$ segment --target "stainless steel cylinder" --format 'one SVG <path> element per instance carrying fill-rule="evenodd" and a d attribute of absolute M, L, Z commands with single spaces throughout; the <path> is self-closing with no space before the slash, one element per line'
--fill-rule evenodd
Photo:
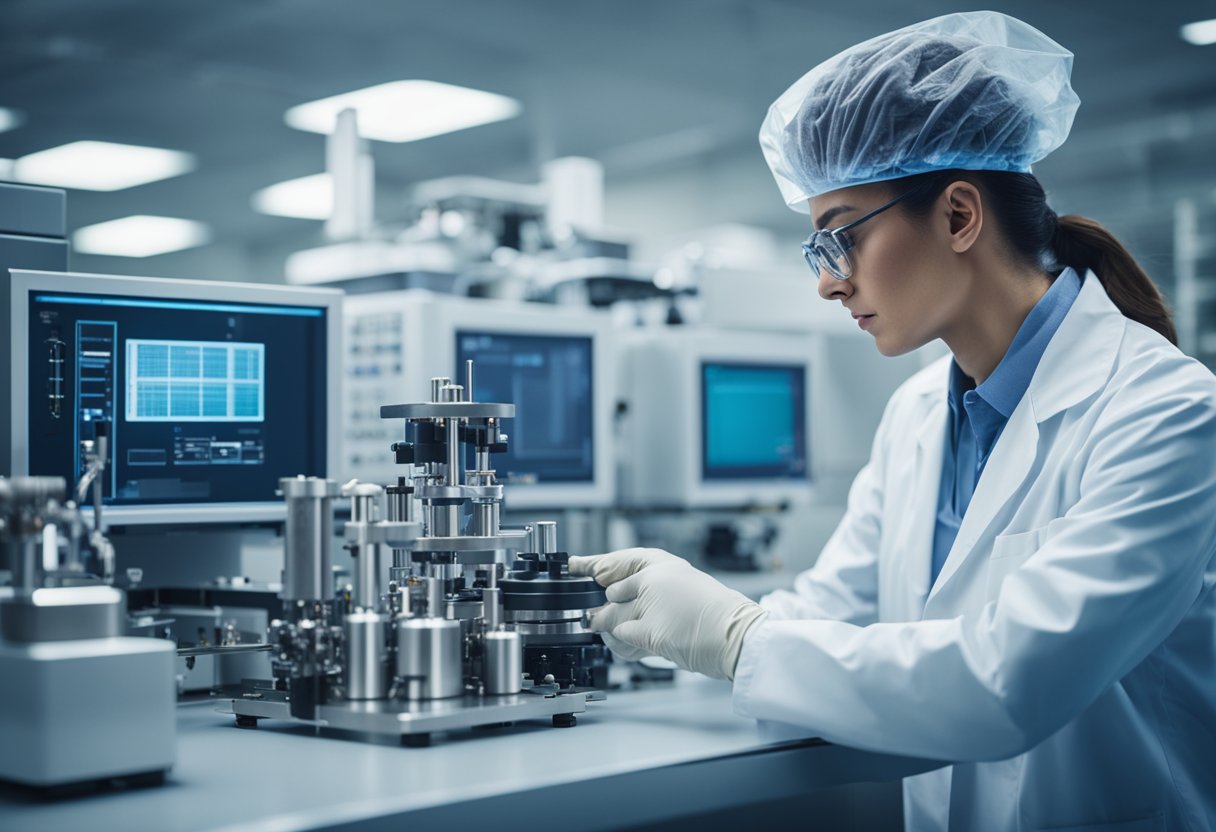
<path fill-rule="evenodd" d="M 461 505 L 439 505 L 432 507 L 432 528 L 431 535 L 437 537 L 454 537 L 460 535 Z"/>
<path fill-rule="evenodd" d="M 445 613 L 445 590 L 442 565 L 430 564 L 431 574 L 424 578 L 426 585 L 427 615 L 434 617 L 442 617 Z M 436 572 L 441 573 L 436 576 Z"/>
<path fill-rule="evenodd" d="M 471 533 L 475 536 L 495 536 L 499 533 L 500 517 L 499 503 L 494 502 L 474 502 L 473 507 L 473 527 Z"/>
<path fill-rule="evenodd" d="M 412 522 L 413 508 L 413 495 L 404 477 L 399 477 L 396 485 L 386 488 L 387 502 L 387 519 L 392 522 Z"/>
<path fill-rule="evenodd" d="M 356 558 L 356 581 L 354 602 L 356 606 L 368 610 L 375 610 L 379 604 L 382 579 L 387 578 L 387 573 L 382 574 L 381 563 L 381 546 L 375 543 L 369 543 L 359 547 Z"/>
<path fill-rule="evenodd" d="M 502 611 L 502 591 L 496 586 L 482 588 L 483 616 L 487 629 L 494 629 L 501 623 Z"/>
<path fill-rule="evenodd" d="M 432 377 L 430 381 L 431 387 L 431 402 L 441 402 L 441 390 L 447 385 L 451 383 L 450 377 Z"/>
<path fill-rule="evenodd" d="M 439 618 L 412 618 L 398 620 L 396 624 L 397 645 L 396 676 L 401 680 L 406 698 L 413 700 L 439 699 L 460 696 L 464 690 L 461 642 L 462 638 L 460 622 Z"/>
<path fill-rule="evenodd" d="M 456 486 L 461 484 L 461 443 L 459 437 L 459 419 L 446 419 L 447 450 L 447 485 Z"/>
<path fill-rule="evenodd" d="M 286 502 L 287 514 L 285 526 L 285 554 L 281 597 L 288 601 L 329 601 L 334 597 L 332 571 L 333 515 L 332 502 L 340 491 L 337 482 L 321 478 L 300 476 L 280 479 L 279 490 Z"/>
<path fill-rule="evenodd" d="M 466 359 L 464 388 L 469 392 L 467 398 L 470 402 L 475 401 L 474 386 L 474 363 L 472 359 Z"/>
<path fill-rule="evenodd" d="M 557 525 L 555 521 L 538 521 L 535 525 L 535 529 L 537 552 L 541 554 L 550 554 L 558 551 L 557 546 Z"/>
<path fill-rule="evenodd" d="M 491 630 L 483 633 L 483 679 L 487 693 L 493 695 L 504 695 L 520 693 L 522 676 L 522 641 L 520 635 L 515 632 L 499 630 Z"/>
<path fill-rule="evenodd" d="M 344 679 L 347 698 L 354 700 L 370 700 L 386 698 L 389 691 L 390 679 L 387 644 L 387 621 L 385 616 L 372 612 L 356 612 L 346 616 L 343 622 L 345 653 Z"/>

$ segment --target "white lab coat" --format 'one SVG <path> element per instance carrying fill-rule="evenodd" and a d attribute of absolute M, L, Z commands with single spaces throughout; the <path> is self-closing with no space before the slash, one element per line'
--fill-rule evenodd
<path fill-rule="evenodd" d="M 904 781 L 905 824 L 913 830 L 1209 830 L 1216 822 L 1216 377 L 1151 330 L 1122 316 L 1090 273 L 991 454 L 940 576 L 930 588 L 930 564 L 947 416 L 948 357 L 914 376 L 893 395 L 877 432 L 870 461 L 851 487 L 846 515 L 813 568 L 797 577 L 794 591 L 776 592 L 762 600 L 770 614 L 749 631 L 737 667 L 733 703 L 740 714 L 797 725 L 829 740 L 865 749 L 950 761 L 954 764 Z"/>

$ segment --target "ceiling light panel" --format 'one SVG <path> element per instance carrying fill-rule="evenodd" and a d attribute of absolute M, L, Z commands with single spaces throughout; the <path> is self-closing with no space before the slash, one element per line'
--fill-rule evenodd
<path fill-rule="evenodd" d="M 10 108 L 0 107 L 0 132 L 5 132 L 14 129 L 24 123 L 25 119 L 24 114 L 19 111 Z"/>
<path fill-rule="evenodd" d="M 277 183 L 255 192 L 251 198 L 252 207 L 259 212 L 270 215 L 315 220 L 326 220 L 332 215 L 334 202 L 332 178 L 329 174 L 321 173 Z"/>
<path fill-rule="evenodd" d="M 115 191 L 177 176 L 192 171 L 196 166 L 195 157 L 188 153 L 172 150 L 98 141 L 78 141 L 24 156 L 15 160 L 13 172 L 16 179 L 27 183 L 94 191 Z"/>
<path fill-rule="evenodd" d="M 73 250 L 80 253 L 132 257 L 145 257 L 173 252 L 206 244 L 212 238 L 209 227 L 197 221 L 169 217 L 145 215 L 135 215 L 84 227 L 72 233 Z"/>
<path fill-rule="evenodd" d="M 378 85 L 292 107 L 285 114 L 285 123 L 296 129 L 325 134 L 332 134 L 338 113 L 351 107 L 358 112 L 358 127 L 360 135 L 370 139 L 389 142 L 409 142 L 512 118 L 522 112 L 522 104 L 513 98 L 470 88 L 423 80 L 403 80 Z"/>
<path fill-rule="evenodd" d="M 1210 19 L 1187 24 L 1181 27 L 1180 34 L 1185 41 L 1194 45 L 1202 46 L 1216 44 L 1216 19 Z"/>

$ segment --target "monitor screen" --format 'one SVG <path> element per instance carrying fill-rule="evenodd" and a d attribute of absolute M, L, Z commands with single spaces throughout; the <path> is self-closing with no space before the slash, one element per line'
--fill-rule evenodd
<path fill-rule="evenodd" d="M 492 462 L 502 483 L 526 483 L 590 482 L 594 481 L 593 392 L 593 339 L 589 336 L 548 336 L 509 334 L 483 331 L 457 331 L 456 338 L 458 376 L 469 358 L 475 362 L 474 398 L 478 401 L 514 403 L 517 415 L 504 427 L 509 436 L 508 452 L 494 456 Z"/>
<path fill-rule="evenodd" d="M 32 291 L 29 304 L 29 473 L 36 475 L 59 475 L 76 484 L 83 469 L 82 441 L 93 439 L 97 422 L 110 423 L 110 465 L 103 482 L 104 503 L 117 506 L 275 501 L 279 477 L 326 471 L 326 310 L 322 308 Z"/>
<path fill-rule="evenodd" d="M 807 440 L 805 435 L 806 395 L 806 368 L 802 365 L 723 363 L 702 362 L 702 477 L 706 480 L 744 479 L 805 479 L 807 475 Z"/>

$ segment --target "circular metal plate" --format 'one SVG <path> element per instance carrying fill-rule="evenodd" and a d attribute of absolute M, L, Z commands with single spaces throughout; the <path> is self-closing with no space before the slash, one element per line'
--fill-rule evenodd
<path fill-rule="evenodd" d="M 502 485 L 486 486 L 473 486 L 467 485 L 455 486 L 433 485 L 418 486 L 415 493 L 418 498 L 423 500 L 436 499 L 501 499 L 503 495 L 503 489 Z"/>
<path fill-rule="evenodd" d="M 380 412 L 381 418 L 402 418 L 409 419 L 432 418 L 514 418 L 516 405 L 500 403 L 453 402 L 448 403 L 414 403 L 382 406 Z"/>

